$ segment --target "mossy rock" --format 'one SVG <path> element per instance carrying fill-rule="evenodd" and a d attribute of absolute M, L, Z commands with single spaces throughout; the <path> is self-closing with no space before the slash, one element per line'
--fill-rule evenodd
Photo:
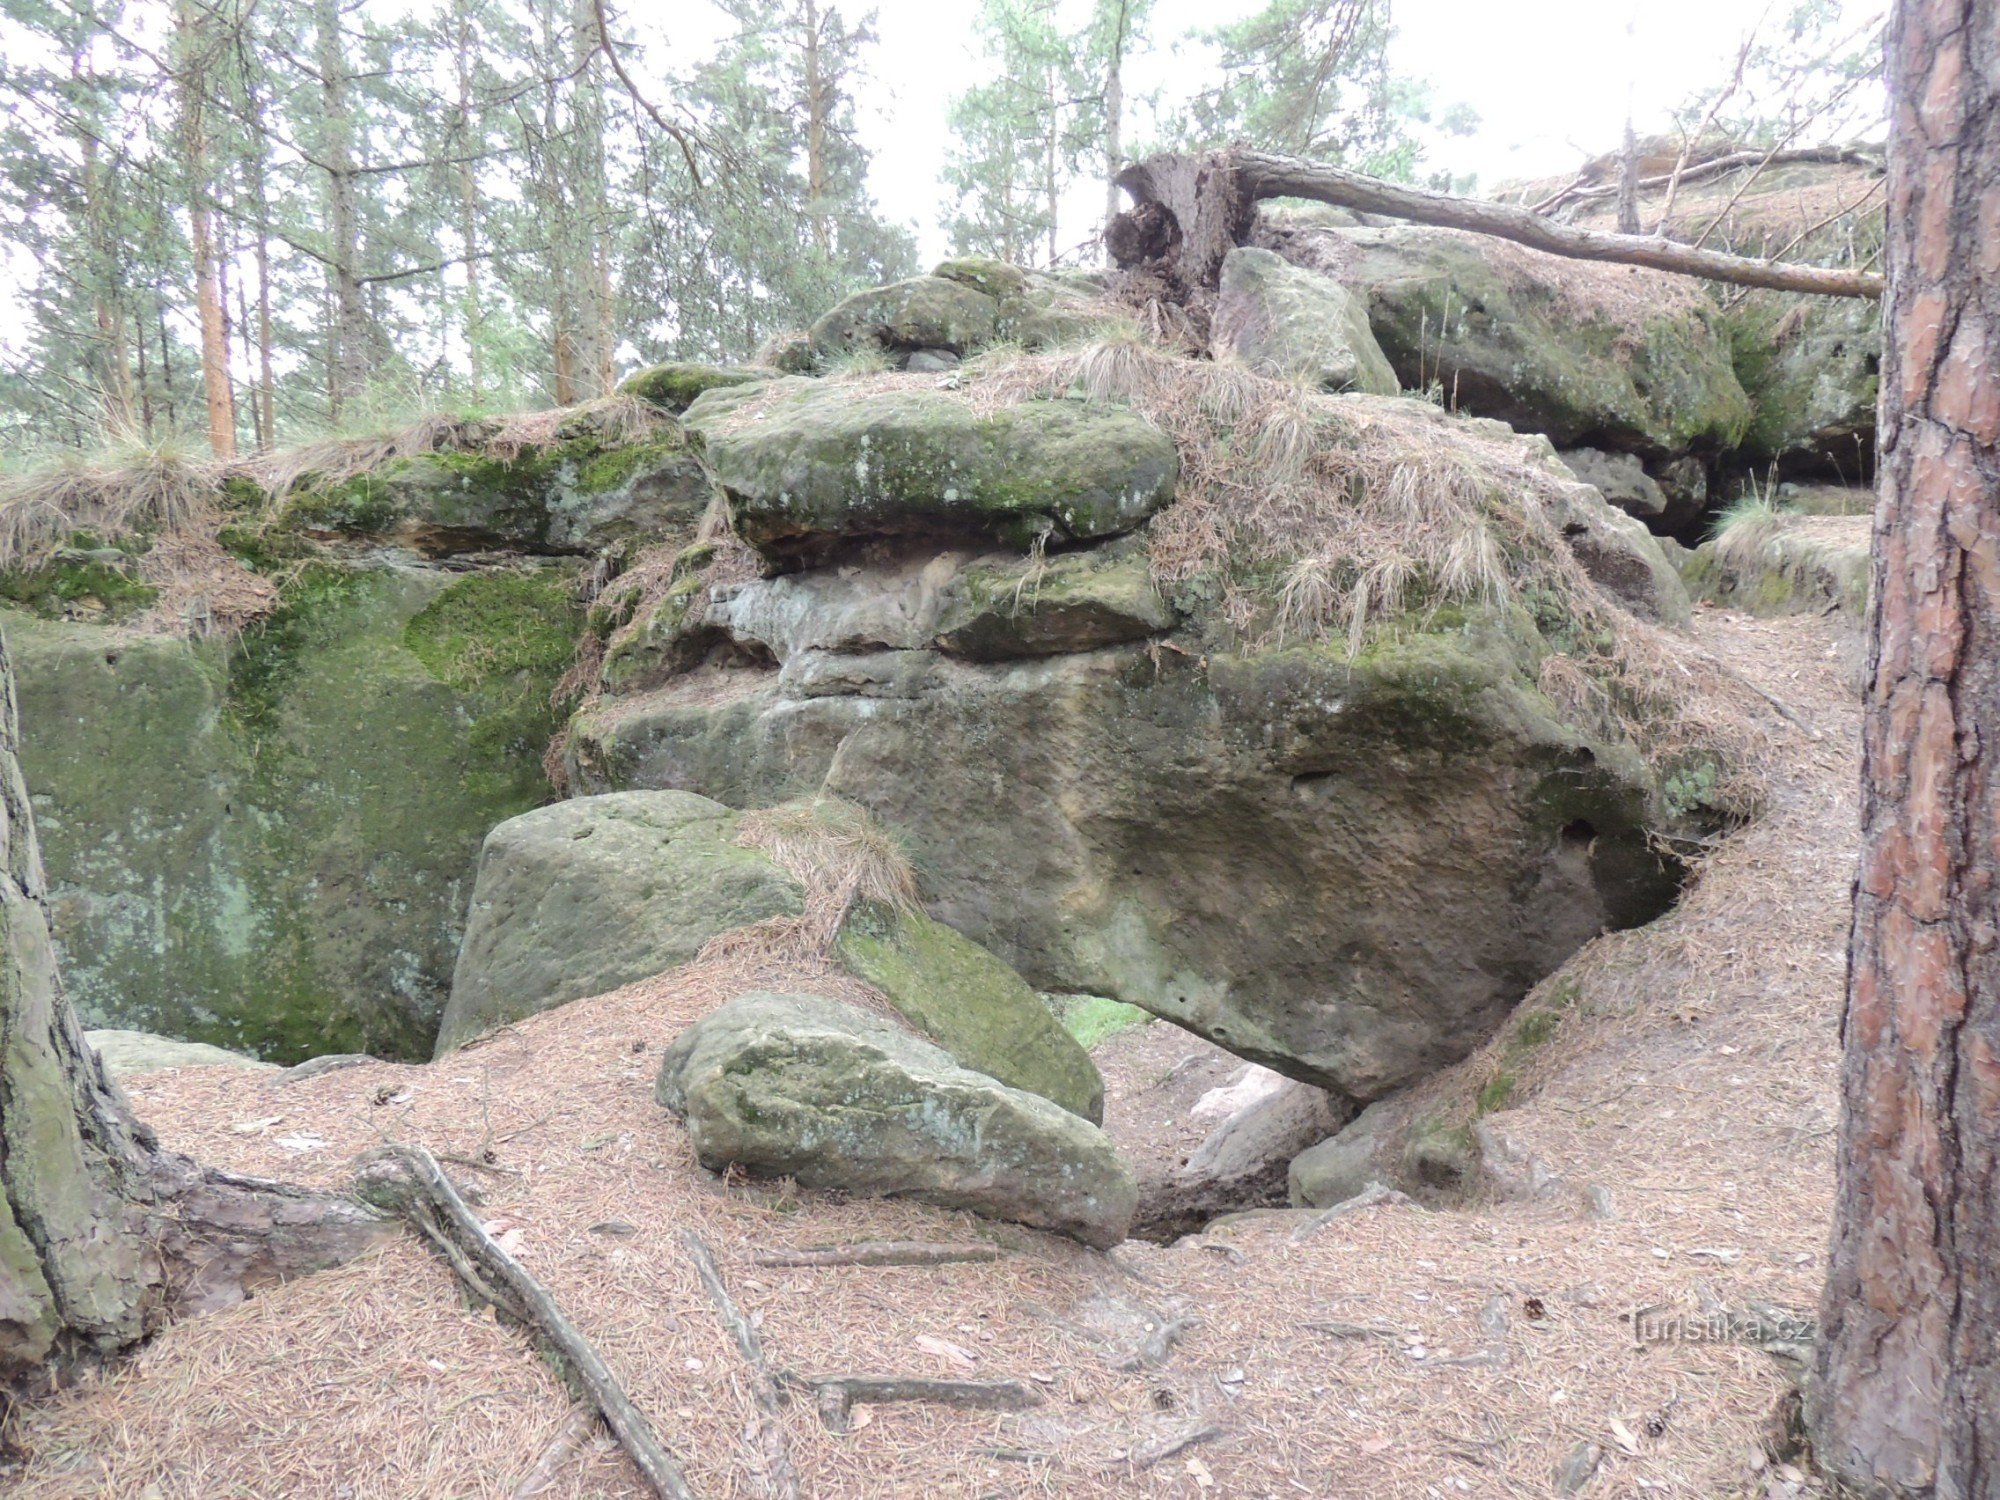
<path fill-rule="evenodd" d="M 1024 547 L 1037 535 L 1057 540 L 1101 538 L 1132 530 L 1172 498 L 1178 463 L 1173 443 L 1129 409 L 1070 400 L 1034 400 L 986 413 L 915 380 L 886 389 L 855 390 L 837 383 L 791 380 L 768 385 L 709 392 L 690 409 L 686 422 L 729 500 L 738 532 L 756 548 L 782 556 L 816 540 L 918 533 L 994 537 Z"/>
<path fill-rule="evenodd" d="M 315 538 L 363 537 L 388 540 L 433 557 L 499 549 L 547 553 L 591 553 L 628 538 L 689 533 L 710 501 L 710 484 L 677 427 L 636 441 L 612 441 L 583 424 L 561 440 L 502 459 L 483 452 L 446 450 L 396 460 L 334 484 L 307 482 L 284 500 L 274 529 Z"/>
<path fill-rule="evenodd" d="M 705 390 L 772 379 L 779 371 L 751 366 L 727 366 L 695 362 L 670 362 L 649 367 L 626 378 L 619 386 L 620 392 L 637 396 L 676 414 L 683 413 Z"/>
<path fill-rule="evenodd" d="M 440 1057 L 496 1026 L 665 971 L 691 960 L 706 941 L 724 931 L 804 910 L 801 886 L 766 856 L 736 844 L 737 814 L 706 798 L 670 790 L 578 798 L 523 814 L 494 828 L 482 846 L 465 935 L 437 1042 Z"/>
<path fill-rule="evenodd" d="M 1212 322 L 1211 345 L 1217 358 L 1238 363 L 1260 374 L 1286 380 L 1298 380 L 1324 390 L 1396 395 L 1400 389 L 1396 374 L 1370 328 L 1365 301 L 1340 283 L 1318 272 L 1291 265 L 1271 250 L 1246 247 L 1232 250 L 1224 260 Z"/>
<path fill-rule="evenodd" d="M 861 804 L 911 852 L 938 920 L 999 956 L 1039 990 L 1095 994 L 1142 1006 L 1245 1057 L 1363 1104 L 1467 1054 L 1497 1028 L 1531 986 L 1599 932 L 1653 919 L 1674 900 L 1677 872 L 1653 844 L 1653 830 L 1709 828 L 1676 820 L 1638 752 L 1576 722 L 1537 685 L 1552 639 L 1527 607 L 1445 609 L 1384 625 L 1352 659 L 1344 641 L 1261 649 L 1177 633 L 1173 651 L 1146 642 L 988 663 L 945 660 L 882 631 L 851 610 L 783 612 L 772 599 L 763 670 L 705 670 L 699 692 L 643 694 L 578 716 L 570 730 L 575 772 L 585 787 L 691 785 L 737 805 L 760 806 L 818 792 Z M 890 564 L 870 557 L 801 573 L 793 601 L 875 581 L 885 600 L 902 600 L 913 558 Z M 878 643 L 872 655 L 845 650 L 856 638 Z"/>
<path fill-rule="evenodd" d="M 1753 404 L 1753 415 L 1738 444 L 1740 462 L 1758 472 L 1774 465 L 1787 476 L 1831 476 L 1848 481 L 1865 480 L 1873 473 L 1881 341 L 1881 302 L 1871 299 L 1831 298 L 1759 290 L 1748 294 L 1723 314 L 1735 369 Z"/>
<path fill-rule="evenodd" d="M 1856 630 L 1865 624 L 1872 577 L 1871 520 L 1868 516 L 1805 516 L 1780 513 L 1770 518 L 1739 523 L 1694 550 L 1682 564 L 1682 578 L 1693 596 L 1757 614 L 1832 613 Z"/>
<path fill-rule="evenodd" d="M 449 985 L 480 842 L 490 827 L 549 796 L 540 761 L 556 721 L 547 699 L 582 626 L 566 574 L 551 567 L 516 576 L 317 567 L 292 580 L 273 619 L 231 647 L 9 617 L 24 716 L 23 756 L 41 820 L 55 923 L 72 997 L 89 1023 L 161 1033 L 286 1062 L 334 1050 L 427 1057 Z"/>
<path fill-rule="evenodd" d="M 1059 1025 L 1036 994 L 1012 968 L 982 947 L 922 913 L 864 908 L 849 918 L 837 941 L 836 952 L 849 971 L 878 988 L 903 1016 L 962 1065 L 1051 1100 L 1097 1124 L 1103 1120 L 1103 1082 L 1087 1052 Z"/>
<path fill-rule="evenodd" d="M 1545 435 L 1561 448 L 1586 445 L 1661 458 L 1692 452 L 1711 455 L 1737 446 L 1751 422 L 1751 408 L 1714 312 L 1677 299 L 1665 274 L 1630 270 L 1633 296 L 1603 305 L 1566 291 L 1562 277 L 1564 262 L 1553 262 L 1547 278 L 1508 269 L 1528 253 L 1494 249 L 1478 235 L 1449 230 L 1401 227 L 1337 231 L 1346 248 L 1340 278 L 1367 298 L 1371 328 L 1405 388 L 1436 391 L 1449 406 Z M 1664 285 L 1655 307 L 1648 307 L 1649 278 Z"/>
<path fill-rule="evenodd" d="M 816 359 L 823 363 L 853 352 L 869 350 L 945 349 L 962 356 L 988 344 L 996 336 L 999 309 L 995 298 L 962 282 L 929 275 L 859 292 L 842 301 L 811 326 L 810 338 Z"/>
<path fill-rule="evenodd" d="M 735 999 L 686 1028 L 663 1056 L 655 1092 L 660 1103 L 684 1118 L 698 1159 L 711 1170 L 791 1177 L 802 1187 L 858 1194 L 896 1194 L 1063 1233 L 1102 1249 L 1125 1239 L 1138 1201 L 1134 1174 L 1100 1130 L 1049 1100 L 954 1063 L 946 1051 L 852 1006 L 817 995 L 754 992 Z"/>
<path fill-rule="evenodd" d="M 1101 552 L 1061 554 L 1043 561 L 980 565 L 963 570 L 954 581 L 938 620 L 937 641 L 942 650 L 972 660 L 990 661 L 1081 651 L 1145 639 L 1173 628 L 1177 617 L 1154 583 L 1144 553 L 1136 550 L 1108 557 Z"/>
<path fill-rule="evenodd" d="M 136 576 L 135 559 L 117 548 L 66 549 L 39 567 L 0 572 L 0 602 L 47 620 L 81 620 L 108 624 L 126 622 L 152 606 L 159 592 Z"/>

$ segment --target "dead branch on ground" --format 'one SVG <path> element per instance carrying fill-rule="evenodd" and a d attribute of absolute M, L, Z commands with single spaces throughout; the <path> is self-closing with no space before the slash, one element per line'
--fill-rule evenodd
<path fill-rule="evenodd" d="M 395 1145 L 365 1159 L 358 1175 L 357 1192 L 366 1201 L 404 1217 L 442 1253 L 462 1280 L 477 1296 L 530 1330 L 559 1373 L 591 1402 L 654 1492 L 668 1500 L 695 1500 L 678 1465 L 591 1343 L 569 1321 L 546 1289 L 486 1231 L 430 1151 L 420 1145 Z"/>

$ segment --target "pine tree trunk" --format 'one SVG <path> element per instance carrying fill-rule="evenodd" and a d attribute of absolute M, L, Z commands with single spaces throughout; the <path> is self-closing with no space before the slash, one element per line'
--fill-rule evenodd
<path fill-rule="evenodd" d="M 372 328 L 359 271 L 360 245 L 359 211 L 353 157 L 355 129 L 348 89 L 349 79 L 338 0 L 315 0 L 316 65 L 320 75 L 323 165 L 327 174 L 328 274 L 333 311 L 328 410 L 336 418 L 365 392 L 372 369 Z"/>
<path fill-rule="evenodd" d="M 1993 202 L 2000 171 L 2000 0 L 1901 0 L 1890 23 L 1891 141 L 1871 659 L 1864 720 L 1862 848 L 1850 949 L 1836 1211 L 1817 1365 L 1807 1391 L 1808 1425 L 1821 1468 L 1851 1492 L 1887 1496 L 1968 1497 L 2000 1494 L 2000 947 L 1995 876 L 2000 873 L 2000 219 Z"/>
<path fill-rule="evenodd" d="M 0 1388 L 49 1365 L 116 1352 L 154 1331 L 165 1317 L 232 1305 L 261 1285 L 342 1262 L 378 1241 L 393 1227 L 354 1202 L 208 1170 L 159 1147 L 149 1131 L 134 1121 L 85 1040 L 61 989 L 50 934 L 35 822 L 17 757 L 18 729 L 13 677 L 5 642 L 0 639 Z"/>
<path fill-rule="evenodd" d="M 816 0 L 803 0 L 805 102 L 807 113 L 806 133 L 808 210 L 814 242 L 822 255 L 830 255 L 832 247 L 831 224 L 826 212 L 828 109 L 832 96 L 822 77 L 820 15 Z"/>
<path fill-rule="evenodd" d="M 192 5 L 182 3 L 176 17 L 177 90 L 179 97 L 182 180 L 189 194 L 190 250 L 202 354 L 202 379 L 210 445 L 217 458 L 234 458 L 236 448 L 233 392 L 229 370 L 226 294 L 216 245 L 209 149 L 204 115 L 206 82 L 200 71 L 204 64 L 200 17 Z"/>
<path fill-rule="evenodd" d="M 454 12 L 454 62 L 457 90 L 455 146 L 462 160 L 457 164 L 459 226 L 466 273 L 465 320 L 470 398 L 475 407 L 481 402 L 483 382 L 482 353 L 482 303 L 479 267 L 479 207 L 472 126 L 473 80 L 473 48 L 471 8 L 464 0 L 459 0 Z"/>
<path fill-rule="evenodd" d="M 235 430 L 232 388 L 229 371 L 227 323 L 220 266 L 214 243 L 213 214 L 198 207 L 191 213 L 191 252 L 201 340 L 204 391 L 210 447 L 219 459 L 235 456 Z"/>
<path fill-rule="evenodd" d="M 1123 110 L 1122 68 L 1129 21 L 1129 0 L 1118 0 L 1113 31 L 1110 39 L 1104 96 L 1107 203 L 1105 221 L 1107 225 L 1120 213 L 1120 191 L 1117 178 L 1124 165 L 1122 136 Z"/>

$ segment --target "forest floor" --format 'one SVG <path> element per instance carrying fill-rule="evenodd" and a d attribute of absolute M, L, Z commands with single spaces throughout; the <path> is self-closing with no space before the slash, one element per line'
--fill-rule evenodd
<path fill-rule="evenodd" d="M 1858 702 L 1826 624 L 1699 610 L 1702 644 L 1791 707 L 1801 724 L 1773 720 L 1769 815 L 1717 847 L 1677 911 L 1647 928 L 1599 938 L 1542 988 L 1576 996 L 1554 1036 L 1521 1059 L 1509 1107 L 1486 1119 L 1554 1177 L 1535 1199 L 1431 1212 L 1409 1205 L 1369 1208 L 1316 1227 L 1307 1213 L 1256 1214 L 1173 1248 L 1133 1242 L 1106 1256 L 1030 1231 L 900 1201 L 847 1201 L 706 1175 L 651 1091 L 662 1044 L 743 983 L 813 979 L 695 967 L 541 1015 L 428 1067 L 368 1063 L 300 1082 L 213 1068 L 140 1076 L 128 1092 L 168 1145 L 238 1171 L 339 1186 L 358 1152 L 395 1138 L 491 1164 L 453 1173 L 479 1183 L 491 1225 L 603 1351 L 705 1498 L 772 1493 L 747 1372 L 677 1237 L 690 1228 L 714 1248 L 732 1296 L 757 1321 L 771 1364 L 786 1371 L 1023 1379 L 1046 1399 L 1016 1415 L 907 1405 L 860 1408 L 852 1431 L 830 1433 L 808 1400 L 790 1402 L 780 1420 L 802 1494 L 813 1497 L 1158 1496 L 1548 1496 L 1565 1470 L 1588 1496 L 1793 1495 L 1804 1481 L 1763 1457 L 1759 1436 L 1787 1381 L 1763 1349 L 1696 1337 L 1703 1312 L 1763 1304 L 1810 1313 L 1822 1281 L 1837 1100 L 1837 1030 L 1856 817 Z M 363 1260 L 169 1329 L 132 1360 L 17 1415 L 11 1435 L 29 1454 L 13 1495 L 175 1497 L 623 1496 L 643 1493 L 622 1455 L 586 1423 L 519 1334 L 467 1309 L 452 1273 L 412 1237 Z M 758 1250 L 893 1238 L 989 1241 L 1001 1259 L 931 1268 L 776 1269 L 753 1262 Z M 1227 1069 L 1158 1024 L 1106 1043 L 1110 1103 L 1187 1092 L 1151 1086 L 1192 1053 L 1211 1088 Z M 1490 1047 L 1436 1086 L 1476 1090 L 1501 1063 Z M 1156 1366 L 1135 1356 L 1151 1331 L 1190 1320 Z M 560 1460 L 545 1487 L 522 1484 L 546 1454 Z"/>

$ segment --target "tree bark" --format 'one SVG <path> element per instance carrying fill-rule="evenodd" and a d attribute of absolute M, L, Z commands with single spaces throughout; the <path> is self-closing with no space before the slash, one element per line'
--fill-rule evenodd
<path fill-rule="evenodd" d="M 189 194 L 191 264 L 201 342 L 203 386 L 210 444 L 216 458 L 231 459 L 236 454 L 235 417 L 229 362 L 226 298 L 222 266 L 216 247 L 209 150 L 205 117 L 204 40 L 200 33 L 201 22 L 193 7 L 183 2 L 176 16 L 177 70 L 183 179 Z"/>
<path fill-rule="evenodd" d="M 1612 234 L 1564 225 L 1516 206 L 1451 196 L 1384 182 L 1323 164 L 1266 153 L 1235 149 L 1198 156 L 1161 155 L 1127 167 L 1118 178 L 1137 206 L 1113 222 L 1106 241 L 1121 268 L 1161 261 L 1184 288 L 1213 287 L 1223 256 L 1239 241 L 1257 201 L 1294 196 L 1413 221 L 1485 233 L 1565 257 L 1631 264 L 1747 286 L 1855 297 L 1880 297 L 1884 278 L 1871 272 L 1780 263 L 1690 247 L 1646 237 Z"/>
<path fill-rule="evenodd" d="M 1113 27 L 1109 40 L 1104 95 L 1104 144 L 1107 196 L 1106 223 L 1115 219 L 1119 211 L 1119 190 L 1118 175 L 1123 167 L 1123 61 L 1130 21 L 1130 0 L 1116 0 Z"/>
<path fill-rule="evenodd" d="M 1818 1463 L 1843 1488 L 1872 1496 L 1976 1497 L 2000 1493 L 2000 941 L 1995 884 L 2000 862 L 2000 743 L 2000 196 L 2000 0 L 1900 0 L 1889 27 L 1891 122 L 1885 321 L 1870 660 L 1864 723 L 1861 856 L 1850 945 L 1835 1219 L 1816 1368 L 1807 1389 L 1807 1419 Z"/>
<path fill-rule="evenodd" d="M 316 64 L 320 82 L 324 164 L 327 173 L 328 271 L 333 312 L 328 410 L 336 418 L 365 392 L 372 367 L 372 326 L 359 269 L 360 245 L 359 209 L 353 159 L 355 131 L 339 0 L 315 0 Z"/>
<path fill-rule="evenodd" d="M 1639 151 L 1638 140 L 1629 115 L 1625 125 L 1620 161 L 1618 189 L 1618 230 L 1621 235 L 1637 236 L 1641 228 L 1638 210 L 1639 190 Z"/>
<path fill-rule="evenodd" d="M 826 212 L 828 114 L 833 94 L 822 75 L 821 44 L 821 18 L 816 0 L 803 0 L 801 22 L 803 29 L 804 88 L 806 108 L 807 194 L 808 214 L 815 243 L 822 255 L 830 255 L 832 247 L 831 223 Z"/>
<path fill-rule="evenodd" d="M 150 1132 L 134 1121 L 85 1040 L 62 991 L 50 937 L 44 878 L 31 808 L 17 758 L 18 732 L 13 677 L 5 642 L 0 640 L 0 1385 L 24 1379 L 46 1365 L 115 1352 L 150 1333 L 169 1315 L 231 1305 L 260 1285 L 349 1259 L 390 1231 L 390 1223 L 356 1203 L 213 1171 L 159 1148 Z"/>

